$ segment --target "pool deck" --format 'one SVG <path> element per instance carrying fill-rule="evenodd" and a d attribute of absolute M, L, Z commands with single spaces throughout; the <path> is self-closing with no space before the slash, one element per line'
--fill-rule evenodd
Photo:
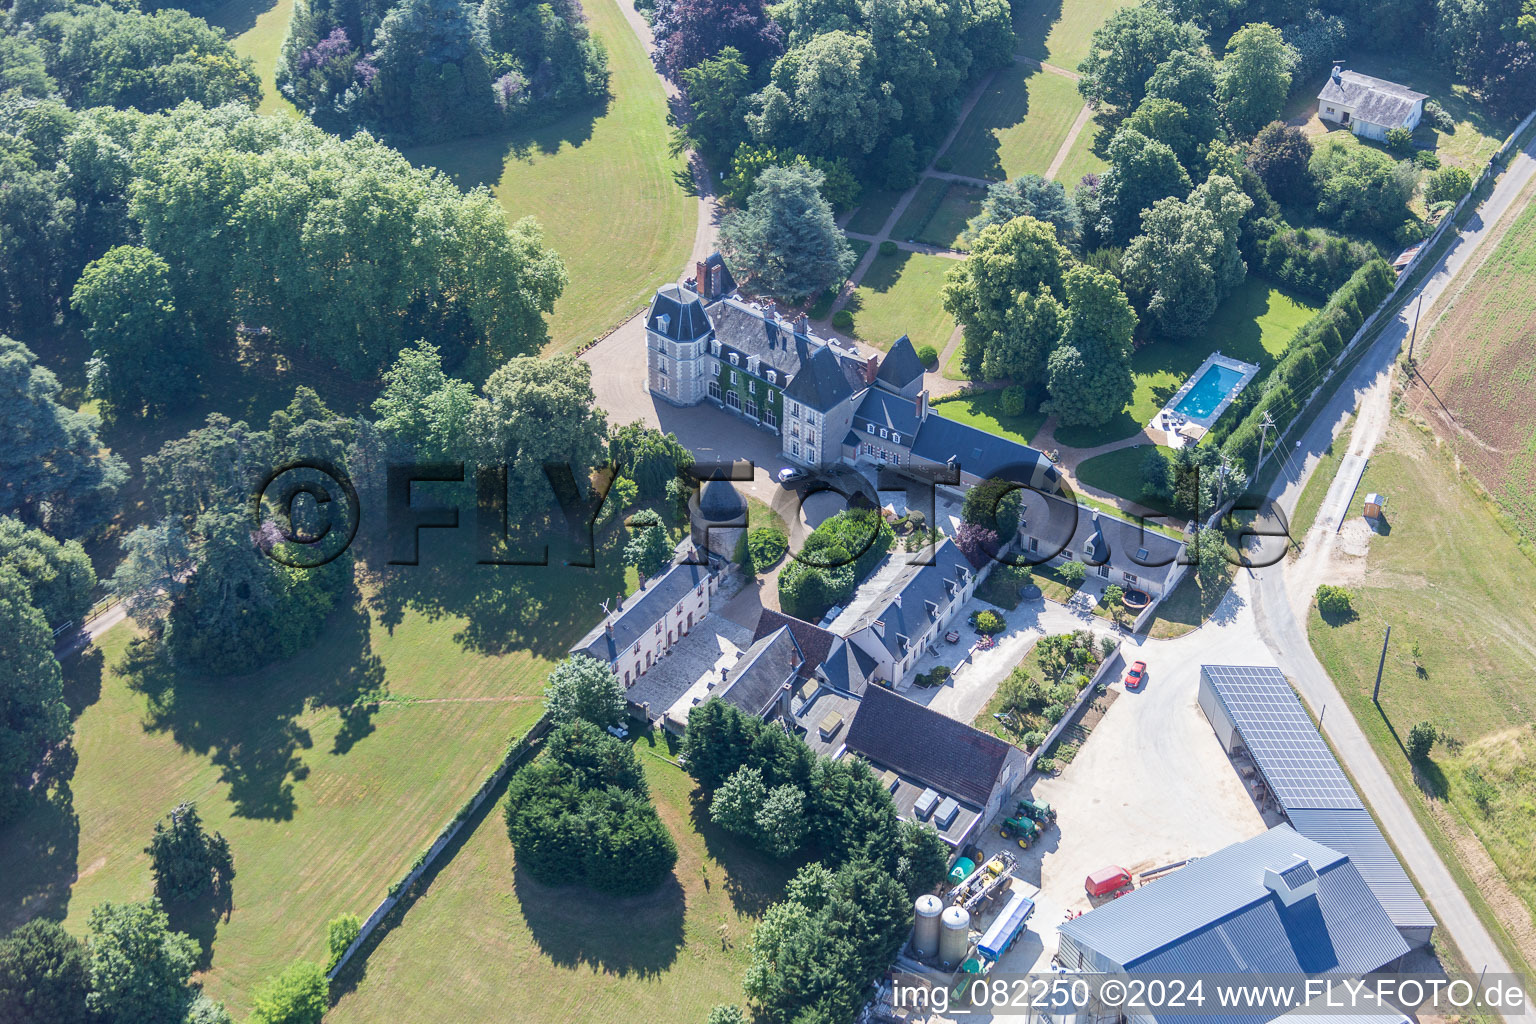
<path fill-rule="evenodd" d="M 1176 448 L 1199 440 L 1221 416 L 1241 392 L 1259 374 L 1260 368 L 1257 364 L 1244 362 L 1216 351 L 1207 357 L 1196 371 L 1190 375 L 1149 424 L 1149 431 L 1160 431 L 1165 435 L 1167 446 Z M 1176 411 L 1180 403 L 1213 366 L 1221 366 L 1241 375 L 1208 415 L 1203 417 L 1192 417 Z"/>

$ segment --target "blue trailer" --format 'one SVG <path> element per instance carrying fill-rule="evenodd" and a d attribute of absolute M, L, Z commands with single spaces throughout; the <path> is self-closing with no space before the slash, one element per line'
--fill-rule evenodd
<path fill-rule="evenodd" d="M 977 953 L 995 962 L 1010 947 L 1024 927 L 1034 908 L 1034 902 L 1021 892 L 1014 892 L 1007 903 L 989 927 L 978 944 Z"/>

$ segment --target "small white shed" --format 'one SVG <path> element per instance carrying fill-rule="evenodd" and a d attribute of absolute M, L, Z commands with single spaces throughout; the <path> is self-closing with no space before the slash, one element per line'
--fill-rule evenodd
<path fill-rule="evenodd" d="M 1395 83 L 1354 72 L 1335 66 L 1318 97 L 1319 118 L 1349 127 L 1355 135 L 1384 142 L 1387 130 L 1395 128 L 1415 129 L 1422 118 L 1424 105 L 1428 97 Z"/>

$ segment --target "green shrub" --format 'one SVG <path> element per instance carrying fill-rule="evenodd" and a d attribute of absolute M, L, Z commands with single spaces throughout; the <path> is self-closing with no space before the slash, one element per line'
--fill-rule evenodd
<path fill-rule="evenodd" d="M 1060 567 L 1059 574 L 1066 583 L 1074 588 L 1079 587 L 1085 582 L 1087 573 L 1083 564 L 1074 560 L 1067 562 Z"/>
<path fill-rule="evenodd" d="M 948 173 L 952 171 L 953 167 L 953 160 L 947 155 L 938 158 L 935 163 L 935 169 L 942 173 Z"/>
<path fill-rule="evenodd" d="M 1441 161 L 1438 155 L 1432 150 L 1418 150 L 1413 155 L 1413 160 L 1416 166 L 1431 171 L 1438 169 L 1441 165 Z"/>
<path fill-rule="evenodd" d="M 753 571 L 763 571 L 775 566 L 787 551 L 788 541 L 783 531 L 775 527 L 760 527 L 749 531 L 747 538 L 747 545 Z"/>
<path fill-rule="evenodd" d="M 1426 202 L 1433 203 L 1446 201 L 1457 202 L 1472 189 L 1472 181 L 1470 175 L 1460 167 L 1444 167 L 1431 174 L 1426 183 L 1424 193 Z"/>
<path fill-rule="evenodd" d="M 1410 246 L 1424 239 L 1428 233 L 1425 224 L 1416 217 L 1407 218 L 1393 230 L 1393 240 L 1396 245 L 1404 247 Z"/>
<path fill-rule="evenodd" d="M 854 325 L 854 320 L 851 312 L 845 309 L 841 309 L 834 313 L 831 319 L 831 324 L 837 331 L 848 332 L 852 330 Z"/>
<path fill-rule="evenodd" d="M 346 951 L 361 933 L 361 921 L 356 914 L 344 914 L 330 921 L 327 931 L 327 940 L 329 956 L 326 971 L 334 970 Z"/>
<path fill-rule="evenodd" d="M 892 240 L 888 239 L 883 241 L 879 244 L 879 256 L 888 258 L 896 256 L 899 250 L 896 242 Z"/>
<path fill-rule="evenodd" d="M 937 367 L 938 363 L 939 354 L 936 348 L 932 345 L 925 344 L 916 348 L 916 353 L 920 361 L 927 367 L 931 369 Z"/>
<path fill-rule="evenodd" d="M 1396 128 L 1388 129 L 1385 135 L 1387 147 L 1394 152 L 1400 154 L 1406 154 L 1411 150 L 1413 141 L 1411 129 L 1398 127 Z"/>
<path fill-rule="evenodd" d="M 780 573 L 778 587 L 781 608 L 787 613 L 812 622 L 818 621 L 832 605 L 844 603 L 894 543 L 894 532 L 877 511 L 868 509 L 847 509 L 830 517 L 813 530 L 796 556 Z"/>
<path fill-rule="evenodd" d="M 975 627 L 978 632 L 988 635 L 992 635 L 1002 631 L 1006 627 L 1002 617 L 990 609 L 985 609 L 976 614 L 975 621 Z"/>
<path fill-rule="evenodd" d="M 1054 775 L 1058 767 L 1056 760 L 1051 757 L 1042 757 L 1035 763 L 1035 769 L 1042 774 L 1049 775 Z"/>
<path fill-rule="evenodd" d="M 1421 721 L 1413 726 L 1409 734 L 1407 745 L 1407 751 L 1411 760 L 1421 762 L 1427 758 L 1435 742 L 1438 738 L 1438 732 L 1434 725 L 1427 721 Z"/>
<path fill-rule="evenodd" d="M 1005 416 L 1015 417 L 1023 415 L 1027 409 L 1028 399 L 1028 392 L 1021 386 L 1016 385 L 1003 388 L 1000 398 L 1000 407 Z"/>
<path fill-rule="evenodd" d="M 1456 120 L 1436 101 L 1430 100 L 1425 102 L 1424 115 L 1436 130 L 1448 134 L 1454 134 L 1456 127 Z"/>
<path fill-rule="evenodd" d="M 1318 586 L 1315 596 L 1319 611 L 1325 619 L 1334 620 L 1349 618 L 1353 613 L 1351 594 L 1345 587 L 1323 584 Z"/>
<path fill-rule="evenodd" d="M 1038 747 L 1044 742 L 1046 734 L 1037 730 L 1033 730 L 1024 734 L 1022 741 L 1025 748 L 1032 751 Z"/>

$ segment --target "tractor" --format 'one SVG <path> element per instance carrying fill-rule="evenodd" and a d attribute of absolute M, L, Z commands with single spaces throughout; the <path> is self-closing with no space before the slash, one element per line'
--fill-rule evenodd
<path fill-rule="evenodd" d="M 1042 826 L 1053 823 L 1056 817 L 1056 811 L 1047 803 L 1026 798 L 1019 801 L 1016 811 L 1016 816 L 1029 818 Z"/>
<path fill-rule="evenodd" d="M 1033 840 L 1038 837 L 1040 829 L 1036 822 L 1027 817 L 1021 816 L 1007 819 L 1001 825 L 999 831 L 1004 838 L 1013 838 L 1017 837 L 1020 847 L 1027 848 Z"/>

